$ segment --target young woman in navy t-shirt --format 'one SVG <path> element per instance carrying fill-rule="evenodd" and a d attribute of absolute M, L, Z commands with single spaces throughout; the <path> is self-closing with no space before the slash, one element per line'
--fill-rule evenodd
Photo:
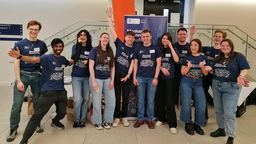
<path fill-rule="evenodd" d="M 109 129 L 111 128 L 110 125 L 113 121 L 113 117 L 115 106 L 114 80 L 115 70 L 114 60 L 114 55 L 109 43 L 110 39 L 110 37 L 108 33 L 103 32 L 100 36 L 99 45 L 90 51 L 89 60 L 90 82 L 92 96 L 93 102 L 93 111 L 92 122 L 95 126 L 96 129 L 100 130 L 104 128 Z M 105 105 L 103 115 L 103 119 L 102 116 L 101 110 L 102 106 L 102 94 L 104 97 Z"/>

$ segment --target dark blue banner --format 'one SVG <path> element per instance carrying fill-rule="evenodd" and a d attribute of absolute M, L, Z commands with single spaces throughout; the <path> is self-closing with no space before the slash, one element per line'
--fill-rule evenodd
<path fill-rule="evenodd" d="M 157 41 L 161 36 L 164 32 L 167 32 L 168 21 L 168 17 L 164 16 L 125 16 L 125 24 L 124 29 L 126 34 L 127 31 L 133 31 L 135 34 L 136 40 L 140 40 L 141 33 L 143 29 L 147 29 L 151 31 L 152 33 L 152 39 L 154 44 L 157 44 Z"/>
<path fill-rule="evenodd" d="M 22 24 L 0 24 L 0 35 L 19 35 L 19 36 L 23 35 L 23 31 Z"/>

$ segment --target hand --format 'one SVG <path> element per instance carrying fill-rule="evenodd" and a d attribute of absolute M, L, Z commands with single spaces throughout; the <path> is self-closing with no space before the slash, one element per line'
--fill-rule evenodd
<path fill-rule="evenodd" d="M 133 80 L 133 84 L 136 86 L 138 86 L 138 81 L 135 77 Z"/>
<path fill-rule="evenodd" d="M 211 71 L 212 69 L 212 67 L 208 66 L 204 66 L 204 69 L 203 70 L 207 71 Z"/>
<path fill-rule="evenodd" d="M 106 12 L 109 18 L 112 18 L 113 11 L 114 10 L 110 7 L 106 9 Z"/>
<path fill-rule="evenodd" d="M 161 70 L 165 76 L 169 76 L 170 74 L 171 73 L 167 70 L 169 69 L 163 68 L 161 68 Z"/>
<path fill-rule="evenodd" d="M 204 59 L 203 61 L 200 62 L 199 65 L 200 68 L 203 68 L 206 63 Z"/>
<path fill-rule="evenodd" d="M 158 84 L 158 79 L 155 79 L 155 77 L 152 81 L 152 84 L 155 88 Z"/>
<path fill-rule="evenodd" d="M 190 68 L 193 66 L 191 62 L 192 61 L 187 60 L 187 66 Z"/>
<path fill-rule="evenodd" d="M 110 81 L 109 85 L 109 89 L 112 90 L 114 87 L 114 82 Z"/>
<path fill-rule="evenodd" d="M 244 76 L 238 76 L 237 78 L 237 82 L 240 86 L 241 85 L 245 87 L 248 87 L 250 82 L 251 81 L 247 80 Z"/>
<path fill-rule="evenodd" d="M 129 76 L 127 74 L 125 77 L 121 78 L 121 82 L 126 82 L 129 78 Z"/>
<path fill-rule="evenodd" d="M 70 65 L 74 64 L 74 60 L 72 59 L 70 60 L 69 61 L 69 65 Z"/>
<path fill-rule="evenodd" d="M 18 50 L 15 50 L 13 49 L 8 52 L 8 55 L 14 58 L 17 58 L 21 56 L 20 51 L 18 47 L 15 48 Z"/>
<path fill-rule="evenodd" d="M 190 29 L 190 36 L 193 36 L 196 32 L 196 27 L 193 25 Z"/>
<path fill-rule="evenodd" d="M 82 43 L 82 41 L 81 37 L 78 37 L 78 43 Z"/>
<path fill-rule="evenodd" d="M 92 87 L 95 92 L 99 91 L 99 87 L 96 81 L 95 81 L 93 82 L 92 83 Z"/>
<path fill-rule="evenodd" d="M 88 62 L 88 60 L 83 60 L 85 61 L 81 61 L 86 65 Z"/>
<path fill-rule="evenodd" d="M 25 92 L 25 90 L 23 82 L 21 80 L 17 80 L 19 81 L 16 81 L 16 85 L 18 90 L 21 92 Z"/>

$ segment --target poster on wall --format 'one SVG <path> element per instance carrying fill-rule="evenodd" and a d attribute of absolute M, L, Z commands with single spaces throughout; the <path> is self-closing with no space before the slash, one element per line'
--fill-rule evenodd
<path fill-rule="evenodd" d="M 152 35 L 152 43 L 154 44 L 158 44 L 158 40 L 164 32 L 167 32 L 168 22 L 168 17 L 166 16 L 125 16 L 124 34 L 125 33 L 128 31 L 133 31 L 135 34 L 136 42 L 140 42 L 141 32 L 145 29 L 147 29 L 151 31 Z M 136 117 L 136 104 L 137 106 L 136 97 L 136 87 L 133 86 L 131 92 L 129 96 L 128 112 L 127 116 L 131 119 Z"/>
<path fill-rule="evenodd" d="M 0 41 L 18 41 L 22 39 L 23 31 L 22 24 L 0 24 Z"/>

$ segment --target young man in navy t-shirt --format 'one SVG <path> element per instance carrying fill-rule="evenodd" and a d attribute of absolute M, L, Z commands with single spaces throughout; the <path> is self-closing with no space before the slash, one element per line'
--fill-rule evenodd
<path fill-rule="evenodd" d="M 115 65 L 115 78 L 114 83 L 116 100 L 116 104 L 115 108 L 114 117 L 113 127 L 114 127 L 118 126 L 120 122 L 120 118 L 122 118 L 122 122 L 125 127 L 129 126 L 129 123 L 127 119 L 128 104 L 129 100 L 129 95 L 131 90 L 132 80 L 130 77 L 133 70 L 134 61 L 133 58 L 134 49 L 135 33 L 131 31 L 127 31 L 125 35 L 125 42 L 122 42 L 117 36 L 112 18 L 112 9 L 110 8 L 106 10 L 109 18 L 109 24 L 112 34 L 115 46 L 116 46 Z"/>
<path fill-rule="evenodd" d="M 151 129 L 154 129 L 154 125 L 153 121 L 154 115 L 154 99 L 157 86 L 158 82 L 158 78 L 160 70 L 161 64 L 161 52 L 159 47 L 154 45 L 153 46 L 151 42 L 152 38 L 151 31 L 150 31 L 146 29 L 142 31 L 141 35 L 141 39 L 143 43 L 138 45 L 135 50 L 134 55 L 134 73 L 133 75 L 134 85 L 137 86 L 137 95 L 138 93 L 137 100 L 137 116 L 138 120 L 137 121 L 134 125 L 135 128 L 137 128 L 144 124 L 144 120 L 147 120 L 148 127 Z M 146 94 L 147 92 L 147 108 L 146 112 L 147 114 L 147 118 L 145 119 L 144 115 L 144 111 Z"/>
<path fill-rule="evenodd" d="M 22 107 L 25 92 L 30 85 L 33 96 L 33 104 L 35 110 L 39 97 L 40 89 L 39 84 L 41 73 L 41 71 L 40 64 L 34 64 L 28 63 L 21 61 L 17 58 L 14 62 L 15 82 L 15 84 L 13 88 L 13 92 L 14 94 L 12 107 L 10 117 L 10 132 L 5 141 L 10 142 L 14 140 L 17 134 L 17 130 L 19 126 L 20 118 L 20 114 Z M 15 44 L 14 49 L 19 49 L 21 54 L 24 55 L 36 57 L 40 56 L 47 52 L 47 47 L 45 43 L 37 38 L 38 35 L 42 27 L 40 23 L 38 21 L 32 20 L 28 22 L 27 27 L 28 33 L 28 37 L 16 43 Z M 43 132 L 43 130 L 40 126 L 40 124 L 39 124 L 36 130 L 39 133 Z"/>
<path fill-rule="evenodd" d="M 64 118 L 66 113 L 67 97 L 67 93 L 64 87 L 64 68 L 72 63 L 63 56 L 61 56 L 64 46 L 64 42 L 60 39 L 56 38 L 52 40 L 51 45 L 53 49 L 53 54 L 43 55 L 39 57 L 35 57 L 27 56 L 21 54 L 19 49 L 15 50 L 9 51 L 10 56 L 21 60 L 30 63 L 40 63 L 42 70 L 42 74 L 40 83 L 41 87 L 41 94 L 36 108 L 34 113 L 30 119 L 28 123 L 24 132 L 23 137 L 20 143 L 27 143 L 29 138 L 32 136 L 37 126 L 54 103 L 56 106 L 56 110 L 57 114 L 52 120 L 51 126 L 55 127 L 59 129 L 64 129 L 64 125 L 58 121 Z"/>

